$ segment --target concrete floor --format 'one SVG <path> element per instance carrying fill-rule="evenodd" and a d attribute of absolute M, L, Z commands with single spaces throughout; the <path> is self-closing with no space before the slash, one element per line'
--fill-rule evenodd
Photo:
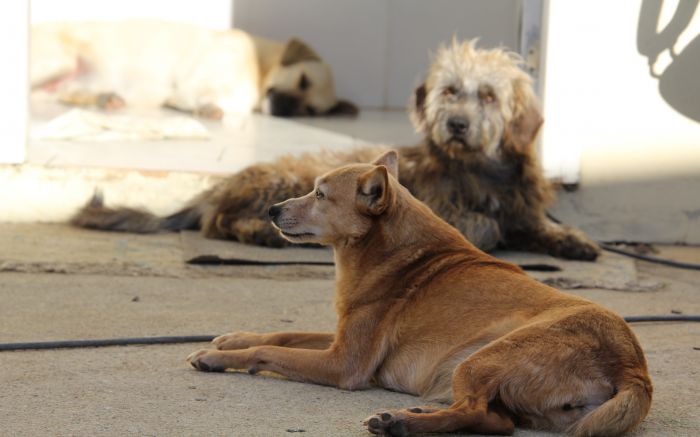
<path fill-rule="evenodd" d="M 31 136 L 27 149 L 27 163 L 52 168 L 73 167 L 220 174 L 230 174 L 256 162 L 272 160 L 284 155 L 325 150 L 345 150 L 370 144 L 397 144 L 410 145 L 418 142 L 420 137 L 415 134 L 405 111 L 362 110 L 357 117 L 316 117 L 288 119 L 254 114 L 243 116 L 231 115 L 220 121 L 198 120 L 209 133 L 209 139 L 147 140 L 117 140 L 105 141 L 83 140 L 50 140 L 35 137 L 50 120 L 70 110 L 56 103 L 32 104 Z M 129 109 L 112 114 L 95 114 L 105 117 L 123 117 L 161 119 L 184 115 L 168 109 Z"/>
<path fill-rule="evenodd" d="M 335 320 L 332 308 L 333 270 L 329 267 L 195 267 L 183 265 L 175 235 L 137 236 L 98 233 L 48 225 L 0 225 L 0 342 L 166 335 L 216 334 L 234 330 L 333 330 Z M 384 407 L 404 407 L 423 403 L 416 397 L 375 389 L 353 392 L 294 382 L 269 376 L 233 373 L 211 374 L 194 371 L 184 361 L 187 354 L 205 344 L 165 345 L 46 351 L 0 352 L 0 436 L 84 436 L 107 435 L 169 436 L 285 436 L 304 429 L 304 436 L 368 436 L 360 420 Z M 700 324 L 685 323 L 634 324 L 648 359 L 656 391 L 651 413 L 634 436 L 700 436 Z M 641 262 L 638 266 L 640 278 L 656 279 L 668 284 L 661 291 L 641 293 L 580 289 L 575 293 L 601 303 L 625 315 L 684 313 L 700 315 L 700 272 L 678 270 Z M 699 248 L 663 252 L 689 260 L 698 259 Z M 516 436 L 543 436 L 551 434 L 517 429 Z"/>

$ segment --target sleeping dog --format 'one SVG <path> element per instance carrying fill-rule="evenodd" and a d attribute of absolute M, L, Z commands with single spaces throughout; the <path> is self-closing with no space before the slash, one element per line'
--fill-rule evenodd
<path fill-rule="evenodd" d="M 358 113 L 355 104 L 336 98 L 331 68 L 308 45 L 297 39 L 291 39 L 286 44 L 257 37 L 236 29 L 218 31 L 184 24 L 145 20 L 141 21 L 63 23 L 37 25 L 32 29 L 31 48 L 31 83 L 33 89 L 48 91 L 56 95 L 58 100 L 69 105 L 94 106 L 104 109 L 117 109 L 127 104 L 145 106 L 163 105 L 199 116 L 217 119 L 229 113 L 249 113 L 256 110 L 276 116 L 304 116 Z"/>

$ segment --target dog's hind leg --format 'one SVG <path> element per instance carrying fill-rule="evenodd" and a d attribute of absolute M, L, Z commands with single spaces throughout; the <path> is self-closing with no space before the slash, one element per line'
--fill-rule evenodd
<path fill-rule="evenodd" d="M 445 409 L 437 409 L 430 407 L 417 407 L 400 410 L 387 410 L 365 419 L 365 424 L 370 432 L 374 434 L 405 437 L 417 433 L 450 432 L 465 430 L 476 433 L 485 434 L 512 435 L 514 428 L 514 423 L 506 413 L 489 407 L 485 398 L 470 398 L 468 403 L 466 399 Z"/>
<path fill-rule="evenodd" d="M 594 340 L 585 336 L 586 343 L 579 338 L 580 334 L 568 325 L 555 328 L 533 327 L 516 331 L 488 344 L 471 355 L 457 366 L 452 374 L 452 396 L 455 402 L 446 409 L 426 414 L 414 413 L 409 410 L 392 410 L 381 412 L 365 421 L 371 433 L 401 436 L 425 432 L 444 432 L 465 431 L 489 434 L 512 434 L 514 427 L 513 415 L 517 414 L 531 424 L 561 431 L 612 395 L 613 389 L 600 370 L 595 355 L 588 350 L 596 347 Z"/>
<path fill-rule="evenodd" d="M 418 433 L 451 432 L 465 430 L 476 433 L 487 434 L 510 435 L 514 432 L 514 423 L 507 411 L 497 402 L 489 402 L 494 397 L 493 392 L 497 390 L 496 379 L 485 379 L 480 376 L 473 377 L 473 362 L 468 358 L 454 370 L 452 383 L 455 402 L 447 408 L 441 409 L 425 408 L 421 407 L 398 410 L 386 410 L 366 419 L 365 423 L 371 433 L 382 435 L 399 436 L 403 437 Z"/>

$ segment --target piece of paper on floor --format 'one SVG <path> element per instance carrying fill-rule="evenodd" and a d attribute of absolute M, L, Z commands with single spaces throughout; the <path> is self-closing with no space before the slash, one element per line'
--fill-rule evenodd
<path fill-rule="evenodd" d="M 107 114 L 74 108 L 58 116 L 42 126 L 34 129 L 31 135 L 33 139 L 50 140 L 100 141 L 131 141 L 185 139 L 209 139 L 209 132 L 203 124 L 193 118 L 185 116 L 141 115 Z"/>
<path fill-rule="evenodd" d="M 559 289 L 593 288 L 626 291 L 652 291 L 662 288 L 664 284 L 657 281 L 642 281 L 638 279 L 635 260 L 617 254 L 604 252 L 595 262 L 563 260 L 543 254 L 509 251 L 497 251 L 492 255 L 505 260 L 523 266 L 552 267 L 554 271 L 526 271 L 530 275 L 540 281 Z M 203 237 L 199 232 L 187 231 L 181 233 L 181 241 L 185 262 L 192 264 L 251 265 L 300 264 L 333 265 L 333 254 L 329 248 L 315 248 L 293 247 L 279 249 L 242 244 L 238 242 L 208 239 Z"/>

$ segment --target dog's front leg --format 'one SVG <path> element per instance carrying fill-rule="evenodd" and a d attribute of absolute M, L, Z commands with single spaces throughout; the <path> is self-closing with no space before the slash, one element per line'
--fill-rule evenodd
<path fill-rule="evenodd" d="M 247 349 L 231 351 L 204 350 L 193 353 L 187 360 L 198 370 L 220 372 L 229 369 L 246 369 L 249 373 L 254 374 L 262 370 L 275 372 L 294 380 L 351 389 L 367 385 L 369 376 L 365 378 L 354 375 L 355 371 L 347 366 L 347 358 L 332 349 L 320 350 L 287 348 L 278 346 L 260 346 Z"/>
<path fill-rule="evenodd" d="M 224 110 L 214 103 L 198 104 L 191 104 L 181 99 L 171 98 L 163 103 L 163 107 L 188 114 L 197 117 L 214 120 L 221 120 L 224 116 Z"/>
<path fill-rule="evenodd" d="M 244 349 L 256 346 L 268 345 L 273 346 L 280 346 L 292 348 L 315 349 L 319 350 L 328 349 L 333 342 L 334 338 L 334 333 L 281 332 L 265 333 L 266 334 L 239 331 L 216 337 L 212 342 L 217 349 L 222 350 L 233 350 Z"/>
<path fill-rule="evenodd" d="M 354 309 L 352 314 L 346 314 L 341 317 L 334 340 L 328 349 L 320 350 L 263 345 L 237 350 L 201 350 L 193 353 L 187 359 L 195 369 L 206 371 L 223 371 L 227 369 L 245 369 L 252 373 L 262 370 L 275 372 L 295 380 L 335 386 L 348 389 L 353 389 L 367 386 L 378 365 L 382 362 L 388 346 L 385 333 L 387 328 L 379 325 L 392 322 L 384 306 L 379 303 Z"/>
<path fill-rule="evenodd" d="M 598 245 L 594 242 L 586 237 L 584 233 L 577 229 L 565 225 L 561 225 L 550 221 L 544 218 L 540 228 L 532 233 L 530 237 L 524 245 L 526 249 L 532 249 L 538 251 L 545 252 L 553 256 L 571 259 L 592 261 L 596 259 L 600 252 Z"/>

